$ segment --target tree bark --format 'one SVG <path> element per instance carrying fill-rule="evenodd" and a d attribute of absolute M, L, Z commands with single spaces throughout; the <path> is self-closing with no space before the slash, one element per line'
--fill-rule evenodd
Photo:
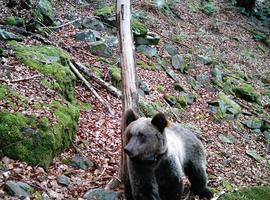
<path fill-rule="evenodd" d="M 120 49 L 121 76 L 122 96 L 122 115 L 123 117 L 126 110 L 130 108 L 137 112 L 138 99 L 137 86 L 136 87 L 137 79 L 134 58 L 134 46 L 131 28 L 131 21 L 130 0 L 117 0 L 117 14 L 118 34 Z M 124 128 L 123 124 L 123 118 L 122 116 L 121 134 L 122 143 L 120 168 L 118 173 L 118 179 L 116 178 L 110 181 L 106 187 L 112 189 L 118 186 L 120 182 L 125 182 L 128 178 L 127 171 L 126 156 L 123 151 L 123 148 L 126 144 L 126 137 Z"/>

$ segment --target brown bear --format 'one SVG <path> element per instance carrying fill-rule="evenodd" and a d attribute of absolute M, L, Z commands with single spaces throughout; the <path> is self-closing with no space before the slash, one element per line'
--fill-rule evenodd
<path fill-rule="evenodd" d="M 127 139 L 127 145 L 123 148 L 128 157 L 127 161 L 128 175 L 128 179 L 125 184 L 125 196 L 127 200 L 180 200 L 183 192 L 183 182 L 182 177 L 184 173 L 187 176 L 191 184 L 191 191 L 196 195 L 209 199 L 213 196 L 207 185 L 206 162 L 205 150 L 200 140 L 196 137 L 194 133 L 187 129 L 182 128 L 179 124 L 173 124 L 169 125 L 165 117 L 162 113 L 156 114 L 152 119 L 143 117 L 139 118 L 132 110 L 128 110 L 124 117 L 124 123 L 126 127 L 125 132 Z"/>

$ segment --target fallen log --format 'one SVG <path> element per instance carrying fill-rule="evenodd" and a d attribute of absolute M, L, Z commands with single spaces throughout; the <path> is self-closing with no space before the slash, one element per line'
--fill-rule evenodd
<path fill-rule="evenodd" d="M 111 94 L 120 99 L 122 98 L 122 94 L 121 91 L 116 88 L 107 82 L 106 82 L 97 76 L 93 73 L 86 67 L 82 64 L 74 61 L 73 62 L 78 69 L 82 72 L 86 74 L 90 78 L 97 83 L 102 86 L 111 93 Z"/>
<path fill-rule="evenodd" d="M 77 75 L 79 79 L 83 81 L 83 82 L 87 87 L 90 91 L 107 110 L 112 116 L 114 114 L 111 108 L 107 102 L 98 94 L 92 86 L 82 75 L 73 64 L 70 60 L 69 62 L 69 65 L 73 72 Z"/>

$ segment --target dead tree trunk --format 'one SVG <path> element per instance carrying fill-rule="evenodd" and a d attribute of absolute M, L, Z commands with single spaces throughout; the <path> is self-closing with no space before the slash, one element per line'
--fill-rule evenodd
<path fill-rule="evenodd" d="M 134 47 L 132 34 L 131 29 L 131 17 L 130 4 L 130 0 L 117 0 L 117 14 L 118 34 L 120 49 L 121 76 L 122 85 L 122 117 L 126 110 L 130 108 L 137 111 L 138 100 L 138 96 L 136 84 L 137 81 L 136 72 L 134 61 Z M 118 179 L 116 178 L 110 181 L 106 187 L 112 189 L 118 186 L 119 184 L 127 179 L 127 173 L 126 156 L 123 151 L 123 147 L 125 146 L 126 142 L 126 138 L 123 125 L 123 120 L 122 122 L 121 131 L 122 147 L 120 168 L 118 173 Z"/>

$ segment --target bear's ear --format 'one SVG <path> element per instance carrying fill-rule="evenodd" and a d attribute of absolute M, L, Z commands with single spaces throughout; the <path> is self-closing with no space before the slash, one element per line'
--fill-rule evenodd
<path fill-rule="evenodd" d="M 151 121 L 152 125 L 153 125 L 161 132 L 163 132 L 166 126 L 168 126 L 168 122 L 164 114 L 163 113 L 159 113 L 155 115 Z"/>
<path fill-rule="evenodd" d="M 123 123 L 124 127 L 125 128 L 132 122 L 138 119 L 139 118 L 137 114 L 131 109 L 128 109 L 125 113 L 124 118 L 124 122 L 123 120 L 124 124 Z"/>

